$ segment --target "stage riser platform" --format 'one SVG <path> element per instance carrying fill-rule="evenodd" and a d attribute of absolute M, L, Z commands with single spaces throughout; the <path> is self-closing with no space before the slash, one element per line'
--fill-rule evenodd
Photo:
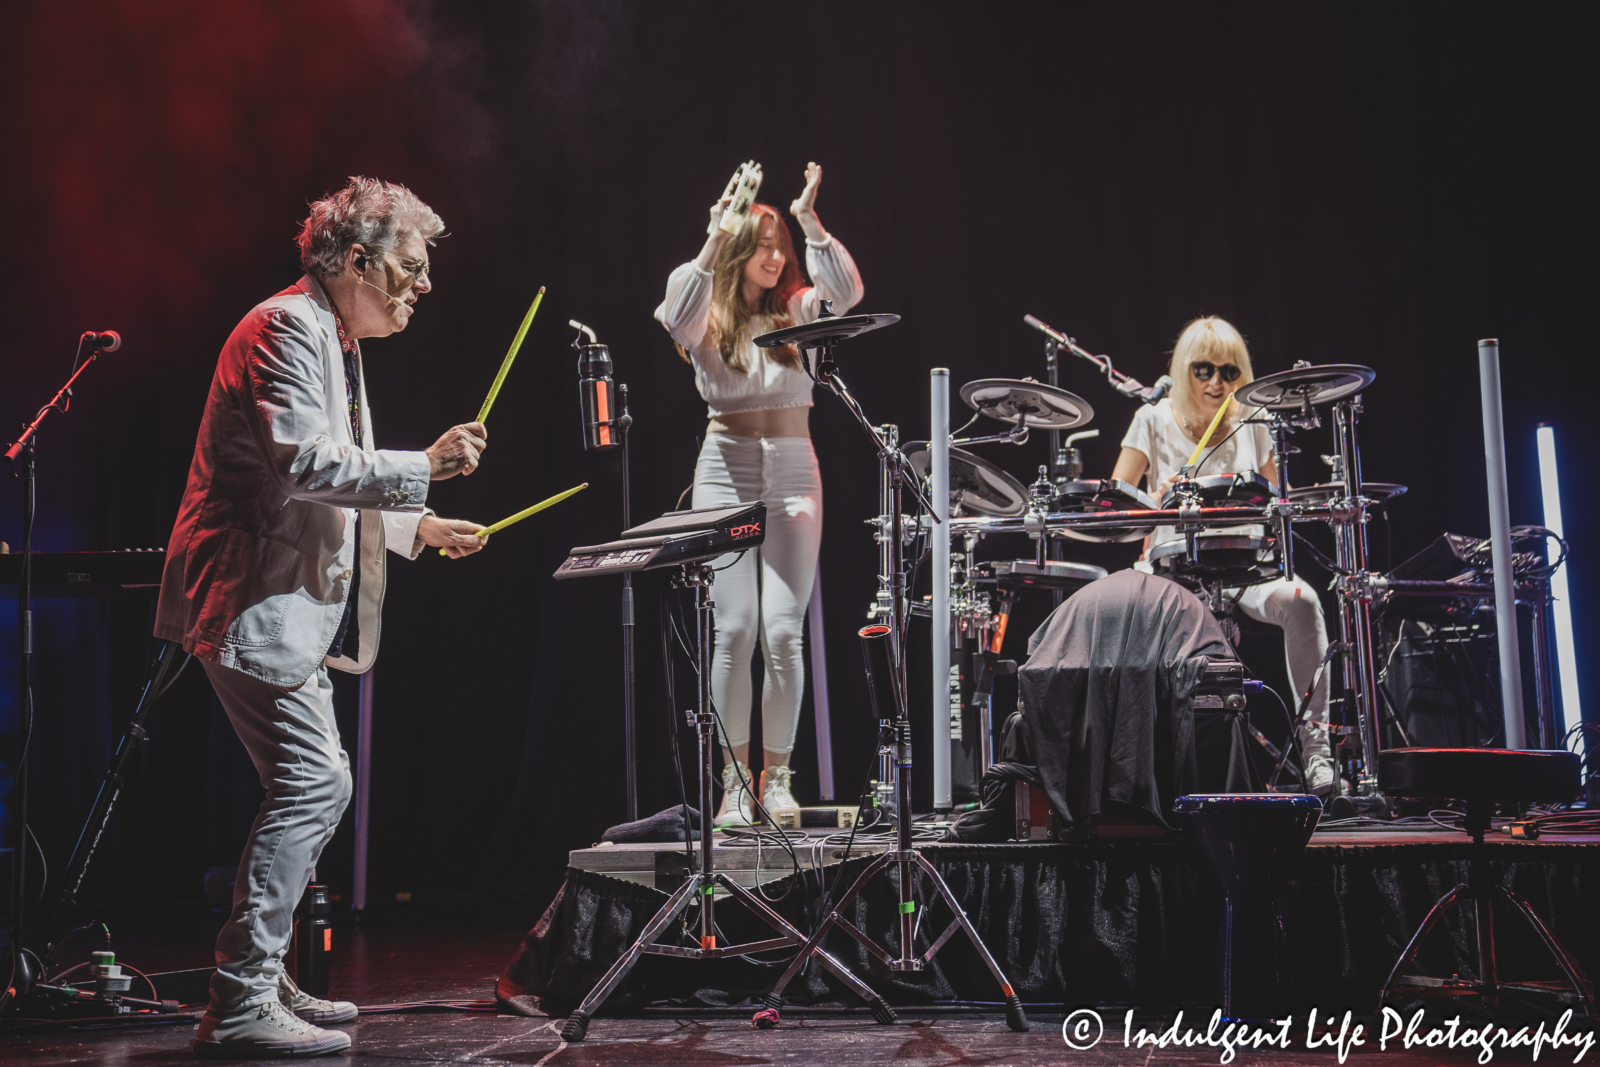
<path fill-rule="evenodd" d="M 625 843 L 574 850 L 569 853 L 569 867 L 622 880 L 670 893 L 683 882 L 686 867 L 692 863 L 681 844 Z M 728 874 L 740 885 L 750 889 L 794 874 L 794 861 L 787 850 L 780 847 L 764 847 L 758 851 L 753 847 L 724 845 L 719 835 L 713 834 L 713 864 L 716 871 Z M 803 870 L 820 865 L 835 865 L 845 857 L 844 843 L 795 847 Z M 875 854 L 888 848 L 892 841 L 858 839 L 850 853 L 851 857 Z"/>
<path fill-rule="evenodd" d="M 1178 1005 L 1215 1002 L 1221 891 L 1197 849 L 1180 841 L 1086 844 L 935 845 L 922 849 L 940 870 L 1025 1003 L 1064 1005 L 1131 1004 L 1168 1012 Z M 1466 877 L 1469 844 L 1463 836 L 1430 841 L 1426 834 L 1377 845 L 1342 835 L 1307 849 L 1284 893 L 1285 932 L 1293 967 L 1293 1000 L 1304 1005 L 1370 1011 L 1393 962 L 1436 899 Z M 666 899 L 653 888 L 571 868 L 566 883 L 505 971 L 500 992 L 538 996 L 550 1011 L 563 1014 L 576 1004 Z M 1600 973 L 1600 925 L 1592 922 L 1592 902 L 1600 892 L 1600 845 L 1538 842 L 1489 844 L 1493 876 L 1528 899 L 1590 974 Z M 777 972 L 738 960 L 701 963 L 646 957 L 611 1000 L 615 1009 L 669 1001 L 697 1002 L 764 994 Z M 895 1004 L 998 999 L 976 954 L 956 939 L 919 976 L 876 974 L 855 942 L 839 933 L 828 947 Z M 1435 932 L 1414 970 L 1429 975 L 1473 974 L 1477 957 L 1472 922 L 1458 911 Z M 1501 980 L 1548 979 L 1558 977 L 1520 918 L 1496 915 Z M 882 942 L 892 944 L 896 920 L 894 885 L 881 876 L 855 904 L 849 918 Z M 809 913 L 793 876 L 767 884 L 769 894 L 792 890 L 775 908 L 804 931 L 815 927 L 818 875 L 811 874 Z M 847 999 L 814 967 L 790 987 L 791 999 L 804 1003 Z M 766 934 L 742 909 L 729 905 L 716 912 L 725 939 Z M 864 857 L 827 870 L 830 887 L 847 884 L 867 861 Z M 949 922 L 948 912 L 938 907 L 924 925 L 922 947 Z"/>

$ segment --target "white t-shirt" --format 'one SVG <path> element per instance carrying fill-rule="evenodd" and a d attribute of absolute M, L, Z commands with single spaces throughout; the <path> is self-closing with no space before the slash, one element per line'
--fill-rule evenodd
<path fill-rule="evenodd" d="M 1169 397 L 1153 405 L 1143 405 L 1137 411 L 1121 444 L 1145 454 L 1149 462 L 1146 487 L 1152 495 L 1166 477 L 1187 463 L 1197 444 L 1183 430 Z M 1273 457 L 1271 435 L 1263 423 L 1251 423 L 1241 426 L 1219 446 L 1214 440 L 1201 455 L 1200 466 L 1190 474 L 1196 477 L 1244 472 L 1258 473 Z M 1173 526 L 1156 527 L 1147 543 L 1147 549 L 1180 538 Z M 1263 536 L 1262 526 L 1232 527 L 1227 532 L 1239 535 Z"/>

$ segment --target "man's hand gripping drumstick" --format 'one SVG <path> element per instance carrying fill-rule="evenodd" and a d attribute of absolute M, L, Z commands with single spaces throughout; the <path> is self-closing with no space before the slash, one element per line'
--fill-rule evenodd
<path fill-rule="evenodd" d="M 430 480 L 436 481 L 446 480 L 458 474 L 469 475 L 478 467 L 482 451 L 486 448 L 487 428 L 481 421 L 454 426 L 425 451 L 430 463 Z M 452 558 L 459 558 L 482 550 L 486 542 L 476 535 L 486 527 L 466 520 L 446 519 L 426 514 L 419 523 L 417 537 L 425 545 L 436 548 Z"/>

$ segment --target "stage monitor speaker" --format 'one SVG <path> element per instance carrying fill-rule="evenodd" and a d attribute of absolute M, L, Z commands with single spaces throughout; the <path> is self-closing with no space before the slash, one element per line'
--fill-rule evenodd
<path fill-rule="evenodd" d="M 1494 744 L 1503 732 L 1495 625 L 1491 604 L 1457 605 L 1455 611 L 1441 611 L 1438 602 L 1428 602 L 1427 618 L 1388 610 L 1378 621 L 1380 680 L 1385 693 L 1404 724 L 1412 746 L 1433 748 L 1478 747 Z"/>

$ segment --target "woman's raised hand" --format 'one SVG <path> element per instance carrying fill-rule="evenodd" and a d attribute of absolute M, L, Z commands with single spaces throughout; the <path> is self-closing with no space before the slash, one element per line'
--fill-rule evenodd
<path fill-rule="evenodd" d="M 731 196 L 725 196 L 718 199 L 712 206 L 710 210 L 710 219 L 707 232 L 709 236 L 715 236 L 721 233 L 724 237 L 728 236 L 720 227 L 721 221 L 727 209 L 731 203 Z"/>
<path fill-rule="evenodd" d="M 802 228 L 809 239 L 820 241 L 826 236 L 816 216 L 814 207 L 817 193 L 822 177 L 822 167 L 814 162 L 809 162 L 806 169 L 806 184 L 799 197 L 791 203 L 790 210 L 800 223 Z"/>

